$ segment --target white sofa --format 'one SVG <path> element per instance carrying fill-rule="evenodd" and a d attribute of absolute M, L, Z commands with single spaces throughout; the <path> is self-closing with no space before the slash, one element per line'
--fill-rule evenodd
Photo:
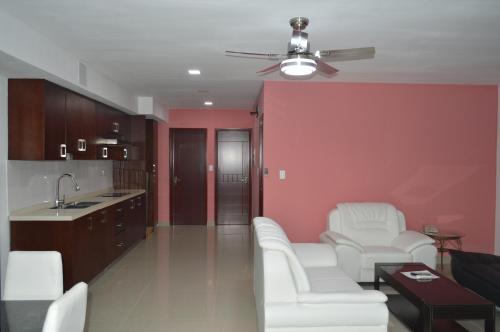
<path fill-rule="evenodd" d="M 285 233 L 277 223 L 268 218 L 260 217 L 254 219 L 254 291 L 260 332 L 333 332 L 338 331 L 346 332 L 387 331 L 388 319 L 387 298 L 383 293 L 373 290 L 364 290 L 337 266 L 336 254 L 330 245 L 318 243 L 290 243 Z"/>
<path fill-rule="evenodd" d="M 328 230 L 320 235 L 321 242 L 330 244 L 336 251 L 340 266 L 350 277 L 359 282 L 374 282 L 374 262 L 421 262 L 432 268 L 436 266 L 436 250 L 433 239 L 419 232 L 406 230 L 405 218 L 402 212 L 397 210 L 394 206 L 384 203 L 341 203 L 328 214 Z"/>

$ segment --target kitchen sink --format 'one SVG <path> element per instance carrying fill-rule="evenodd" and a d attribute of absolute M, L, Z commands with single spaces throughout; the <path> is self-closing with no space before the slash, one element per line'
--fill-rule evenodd
<path fill-rule="evenodd" d="M 90 207 L 94 205 L 102 203 L 103 202 L 74 202 L 66 204 L 64 206 L 57 208 L 59 207 L 53 207 L 50 209 L 82 209 Z"/>

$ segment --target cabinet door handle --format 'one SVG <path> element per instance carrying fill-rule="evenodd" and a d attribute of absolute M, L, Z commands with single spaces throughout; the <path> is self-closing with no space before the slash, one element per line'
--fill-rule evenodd
<path fill-rule="evenodd" d="M 102 150 L 102 158 L 106 159 L 107 157 L 108 159 L 108 149 L 107 147 L 103 147 Z"/>
<path fill-rule="evenodd" d="M 84 152 L 88 150 L 87 149 L 86 139 L 83 139 L 83 150 Z"/>
<path fill-rule="evenodd" d="M 88 218 L 89 222 L 88 230 L 91 231 L 93 230 L 93 220 L 92 218 Z"/>
<path fill-rule="evenodd" d="M 130 201 L 131 204 L 130 207 L 131 210 L 135 208 L 135 203 L 133 199 L 131 200 Z"/>
<path fill-rule="evenodd" d="M 66 144 L 60 144 L 60 157 L 62 158 L 66 158 L 67 154 Z"/>
<path fill-rule="evenodd" d="M 116 224 L 115 227 L 120 228 L 122 228 L 124 226 L 123 223 L 118 223 L 120 224 Z"/>
<path fill-rule="evenodd" d="M 124 247 L 125 245 L 125 243 L 123 242 L 119 242 L 121 243 L 117 243 L 116 246 L 117 247 Z"/>
<path fill-rule="evenodd" d="M 123 210 L 123 208 L 117 208 L 116 211 L 117 212 L 121 213 Z"/>
<path fill-rule="evenodd" d="M 128 152 L 127 148 L 124 148 L 123 151 L 123 158 L 126 159 L 128 158 Z"/>
<path fill-rule="evenodd" d="M 84 148 L 84 139 L 78 139 L 78 146 L 77 150 L 81 152 L 85 151 Z"/>
<path fill-rule="evenodd" d="M 112 131 L 115 133 L 119 133 L 119 123 L 117 122 L 113 122 L 112 125 Z"/>

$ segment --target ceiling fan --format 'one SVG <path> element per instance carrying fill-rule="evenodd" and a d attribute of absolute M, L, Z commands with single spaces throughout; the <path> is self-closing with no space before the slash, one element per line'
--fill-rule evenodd
<path fill-rule="evenodd" d="M 308 39 L 308 34 L 303 31 L 309 23 L 309 19 L 304 17 L 293 17 L 289 22 L 293 30 L 292 36 L 288 46 L 288 51 L 286 54 L 272 53 L 261 53 L 233 51 L 226 51 L 226 55 L 233 56 L 253 57 L 282 60 L 280 62 L 256 72 L 266 74 L 279 69 L 282 73 L 288 76 L 306 76 L 311 75 L 317 70 L 327 75 L 332 75 L 338 72 L 338 70 L 324 61 L 342 61 L 366 59 L 374 58 L 375 48 L 371 47 L 331 50 L 318 50 L 313 53 L 310 50 L 310 45 Z"/>

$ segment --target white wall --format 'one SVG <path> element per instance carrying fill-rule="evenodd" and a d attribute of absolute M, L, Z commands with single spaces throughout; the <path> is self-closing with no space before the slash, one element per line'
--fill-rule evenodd
<path fill-rule="evenodd" d="M 7 141 L 8 134 L 7 103 L 7 79 L 0 76 L 0 277 L 0 289 L 3 289 L 7 256 L 10 246 L 10 229 L 8 221 L 8 204 L 7 181 L 7 158 L 8 154 Z"/>
<path fill-rule="evenodd" d="M 497 105 L 498 109 L 497 116 L 497 163 L 496 170 L 497 168 L 496 185 L 496 216 L 495 239 L 495 253 L 500 256 L 500 84 L 498 87 L 498 94 Z"/>
<path fill-rule="evenodd" d="M 19 72 L 21 77 L 44 78 L 110 105 L 130 113 L 137 113 L 137 101 L 136 96 L 100 73 L 87 66 L 87 86 L 79 86 L 79 63 L 81 59 L 61 47 L 56 43 L 4 11 L 0 10 L 0 56 L 9 59 L 4 61 L 4 66 L 9 67 L 9 63 L 15 69 L 6 68 L 11 73 Z M 12 57 L 15 61 L 7 58 Z"/>
<path fill-rule="evenodd" d="M 109 188 L 113 186 L 112 167 L 112 161 L 79 161 L 74 160 L 70 161 L 7 161 L 8 175 L 8 179 L 9 211 L 31 206 L 36 204 L 54 202 L 56 189 L 56 183 L 59 176 L 65 173 L 73 173 L 80 187 L 80 191 L 76 193 L 70 179 L 63 179 L 61 182 L 61 198 L 63 193 L 68 197 L 74 196 Z"/>

